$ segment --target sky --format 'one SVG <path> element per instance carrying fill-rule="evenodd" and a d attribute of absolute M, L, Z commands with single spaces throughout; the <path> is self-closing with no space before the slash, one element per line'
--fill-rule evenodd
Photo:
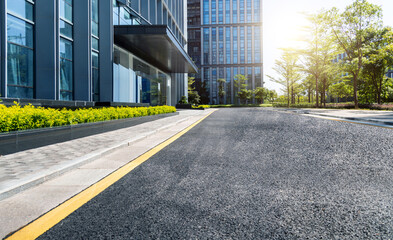
<path fill-rule="evenodd" d="M 272 82 L 268 79 L 267 75 L 277 77 L 275 73 L 272 69 L 274 65 L 274 61 L 279 58 L 281 53 L 280 48 L 294 47 L 299 46 L 300 42 L 298 40 L 302 34 L 301 27 L 308 25 L 303 13 L 316 13 L 322 9 L 331 9 L 333 6 L 343 10 L 354 1 L 352 0 L 263 0 L 263 41 L 264 76 L 265 88 L 274 89 L 280 93 L 281 86 L 279 84 Z M 383 18 L 385 26 L 393 26 L 393 0 L 370 0 L 368 2 L 381 6 L 383 10 Z"/>

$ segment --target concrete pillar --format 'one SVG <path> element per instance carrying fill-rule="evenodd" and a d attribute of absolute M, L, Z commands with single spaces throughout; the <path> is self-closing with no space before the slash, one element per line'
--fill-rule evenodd
<path fill-rule="evenodd" d="M 100 34 L 99 47 L 100 52 L 99 55 L 99 66 L 100 96 L 100 101 L 113 101 L 113 47 L 114 41 L 113 20 L 113 16 L 112 1 L 104 0 L 99 0 L 99 36 Z"/>
<path fill-rule="evenodd" d="M 35 98 L 40 99 L 56 99 L 58 88 L 58 81 L 59 77 L 58 72 L 58 65 L 59 59 L 57 43 L 59 35 L 58 22 L 58 8 L 57 1 L 49 0 L 41 0 L 35 2 L 35 16 L 36 14 L 35 23 L 35 77 Z"/>
<path fill-rule="evenodd" d="M 1 97 L 6 97 L 6 46 L 6 42 L 7 44 L 6 37 L 6 1 L 0 1 L 0 93 Z"/>
<path fill-rule="evenodd" d="M 73 57 L 74 71 L 74 100 L 91 101 L 91 59 L 91 5 L 90 1 L 83 0 L 85 1 L 74 1 L 73 12 L 74 10 L 74 53 Z"/>

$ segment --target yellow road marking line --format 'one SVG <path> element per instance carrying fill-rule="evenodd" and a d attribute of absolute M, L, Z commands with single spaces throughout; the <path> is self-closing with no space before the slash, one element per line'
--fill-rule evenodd
<path fill-rule="evenodd" d="M 85 204 L 113 184 L 157 153 L 175 141 L 209 116 L 215 111 L 212 112 L 162 143 L 142 155 L 109 175 L 58 206 L 24 227 L 17 231 L 6 239 L 8 240 L 12 240 L 16 239 L 21 240 L 35 239 L 47 231 L 69 215 Z"/>

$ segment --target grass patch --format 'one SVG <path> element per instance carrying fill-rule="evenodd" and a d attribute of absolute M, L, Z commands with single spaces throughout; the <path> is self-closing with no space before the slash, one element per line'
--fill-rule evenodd
<path fill-rule="evenodd" d="M 146 116 L 176 112 L 176 108 L 169 106 L 145 107 L 139 107 L 135 108 L 129 107 L 118 107 L 96 108 L 83 108 L 75 110 L 37 107 L 30 105 L 22 107 L 18 104 L 13 105 L 15 106 L 7 107 L 4 105 L 0 105 L 0 132 L 6 132 L 22 130 L 61 126 L 112 120 L 113 120 Z"/>

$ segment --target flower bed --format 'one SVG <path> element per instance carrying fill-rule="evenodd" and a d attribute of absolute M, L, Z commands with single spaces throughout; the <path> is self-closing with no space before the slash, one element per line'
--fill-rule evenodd
<path fill-rule="evenodd" d="M 0 104 L 0 132 L 6 132 L 30 129 L 59 126 L 72 125 L 83 123 L 89 123 L 112 120 L 148 116 L 160 114 L 177 112 L 175 108 L 170 106 L 144 107 L 139 107 L 135 108 L 127 107 L 87 108 L 74 110 L 62 109 L 61 110 L 49 108 L 35 107 L 31 105 L 21 107 L 18 103 L 13 106 L 9 107 Z"/>

